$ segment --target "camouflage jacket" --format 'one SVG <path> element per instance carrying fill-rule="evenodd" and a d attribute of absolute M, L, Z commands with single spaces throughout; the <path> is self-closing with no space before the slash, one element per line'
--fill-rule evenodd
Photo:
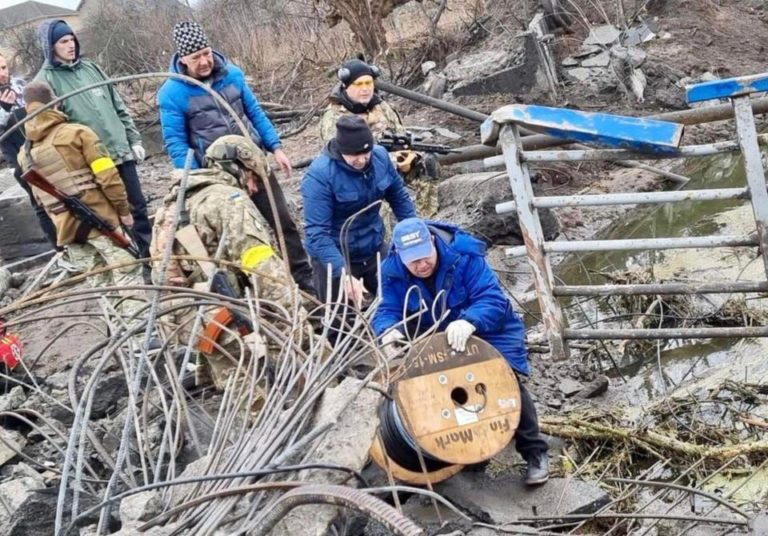
<path fill-rule="evenodd" d="M 398 115 L 390 105 L 386 101 L 382 101 L 366 112 L 355 114 L 364 117 L 370 127 L 375 139 L 379 139 L 384 132 L 391 130 L 397 133 L 405 133 L 406 131 Z M 320 137 L 324 144 L 331 139 L 335 137 L 336 131 L 336 123 L 342 115 L 352 114 L 353 113 L 340 102 L 335 99 L 328 106 L 321 120 L 320 131 Z"/>
<path fill-rule="evenodd" d="M 214 169 L 199 169 L 190 171 L 186 195 L 186 208 L 189 214 L 190 224 L 194 226 L 210 257 L 214 257 L 222 234 L 226 231 L 227 240 L 221 259 L 240 264 L 242 254 L 254 246 L 271 245 L 267 225 L 246 192 L 241 189 L 233 176 L 223 171 Z M 293 302 L 291 296 L 293 281 L 285 264 L 275 251 L 272 256 L 255 267 L 260 298 L 277 301 L 288 308 Z M 152 257 L 162 257 L 172 227 L 175 202 L 183 171 L 175 169 L 172 173 L 172 187 L 155 217 L 151 249 Z M 177 282 L 183 280 L 188 284 L 205 281 L 205 277 L 195 261 L 172 261 L 166 273 L 166 281 Z M 176 240 L 173 251 L 175 255 L 188 255 L 182 245 Z M 154 261 L 153 280 L 157 282 L 160 278 L 159 261 Z"/>

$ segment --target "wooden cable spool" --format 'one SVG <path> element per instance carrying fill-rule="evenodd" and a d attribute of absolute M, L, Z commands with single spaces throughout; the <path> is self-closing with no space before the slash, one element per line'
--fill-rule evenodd
<path fill-rule="evenodd" d="M 476 337 L 471 337 L 464 352 L 456 352 L 448 345 L 446 336 L 441 333 L 415 344 L 406 358 L 406 372 L 393 388 L 393 407 L 388 407 L 394 418 L 382 411 L 382 426 L 371 450 L 371 457 L 381 467 L 390 470 L 396 479 L 415 484 L 436 483 L 458 473 L 464 465 L 478 463 L 491 458 L 507 446 L 513 438 L 520 420 L 521 398 L 516 376 L 500 353 L 488 343 Z M 394 451 L 395 442 L 414 443 L 422 453 L 422 457 L 434 462 L 426 472 L 414 470 L 414 464 L 397 463 L 393 458 L 403 460 L 403 453 Z M 385 421 L 396 421 L 397 426 Z"/>

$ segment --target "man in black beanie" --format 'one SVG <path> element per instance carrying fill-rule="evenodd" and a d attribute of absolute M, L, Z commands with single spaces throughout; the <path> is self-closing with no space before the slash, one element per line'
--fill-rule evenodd
<path fill-rule="evenodd" d="M 336 135 L 336 123 L 341 116 L 354 115 L 365 119 L 376 141 L 387 135 L 410 135 L 397 112 L 377 91 L 376 81 L 380 75 L 379 68 L 359 59 L 353 59 L 343 63 L 337 72 L 338 84 L 333 88 L 329 97 L 329 103 L 321 119 L 320 126 L 320 141 L 326 143 Z M 419 214 L 426 218 L 433 218 L 439 210 L 438 187 L 437 181 L 441 178 L 439 165 L 435 153 L 421 153 L 410 150 L 399 150 L 390 153 L 390 159 L 403 177 L 407 187 L 412 194 Z M 391 215 L 386 215 L 385 220 L 391 227 Z"/>
<path fill-rule="evenodd" d="M 375 145 L 371 131 L 364 119 L 353 115 L 345 115 L 336 122 L 336 135 L 313 162 L 304 176 L 301 188 L 304 203 L 305 245 L 313 264 L 319 297 L 324 300 L 336 301 L 342 282 L 347 297 L 359 305 L 366 293 L 376 294 L 377 289 L 377 253 L 386 254 L 384 223 L 380 215 L 380 201 L 387 201 L 399 221 L 416 215 L 415 207 L 405 188 L 402 178 L 392 164 L 385 148 Z M 332 289 L 327 288 L 328 271 L 331 275 Z"/>

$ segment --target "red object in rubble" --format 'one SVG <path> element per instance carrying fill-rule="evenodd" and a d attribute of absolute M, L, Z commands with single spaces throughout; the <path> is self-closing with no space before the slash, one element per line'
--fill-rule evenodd
<path fill-rule="evenodd" d="M 8 369 L 12 370 L 17 366 L 21 359 L 23 354 L 23 346 L 17 335 L 12 333 L 8 334 L 4 320 L 0 317 L 0 363 L 5 364 Z"/>

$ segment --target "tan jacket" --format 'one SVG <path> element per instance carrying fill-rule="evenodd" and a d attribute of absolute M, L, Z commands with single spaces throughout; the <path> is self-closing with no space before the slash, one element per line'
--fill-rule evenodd
<path fill-rule="evenodd" d="M 119 216 L 130 215 L 130 209 L 125 188 L 113 161 L 93 130 L 80 124 L 67 123 L 68 119 L 64 113 L 54 110 L 48 109 L 26 123 L 26 136 L 31 142 L 31 156 L 35 160 L 35 154 L 52 145 L 61 160 L 61 165 L 68 171 L 75 171 L 90 168 L 96 184 L 95 188 L 85 190 L 80 193 L 80 199 L 100 216 L 111 224 L 119 227 Z M 67 211 L 54 211 L 46 206 L 46 210 L 56 226 L 58 245 L 63 246 L 74 242 L 80 221 Z M 27 171 L 32 165 L 23 147 L 19 154 L 19 162 L 22 170 Z M 34 103 L 28 106 L 28 112 L 32 113 L 42 105 Z M 33 191 L 36 197 L 40 201 L 45 194 L 33 187 Z M 89 238 L 99 236 L 99 231 L 91 230 Z"/>
<path fill-rule="evenodd" d="M 355 114 L 365 119 L 372 132 L 373 136 L 377 140 L 386 132 L 391 130 L 398 134 L 404 134 L 406 130 L 397 114 L 387 102 L 383 101 L 367 112 L 359 114 Z M 341 116 L 346 115 L 354 115 L 349 110 L 340 103 L 336 102 L 331 102 L 328 106 L 321 120 L 320 131 L 320 136 L 323 143 L 327 143 L 331 139 L 335 137 L 336 131 L 336 123 Z"/>

